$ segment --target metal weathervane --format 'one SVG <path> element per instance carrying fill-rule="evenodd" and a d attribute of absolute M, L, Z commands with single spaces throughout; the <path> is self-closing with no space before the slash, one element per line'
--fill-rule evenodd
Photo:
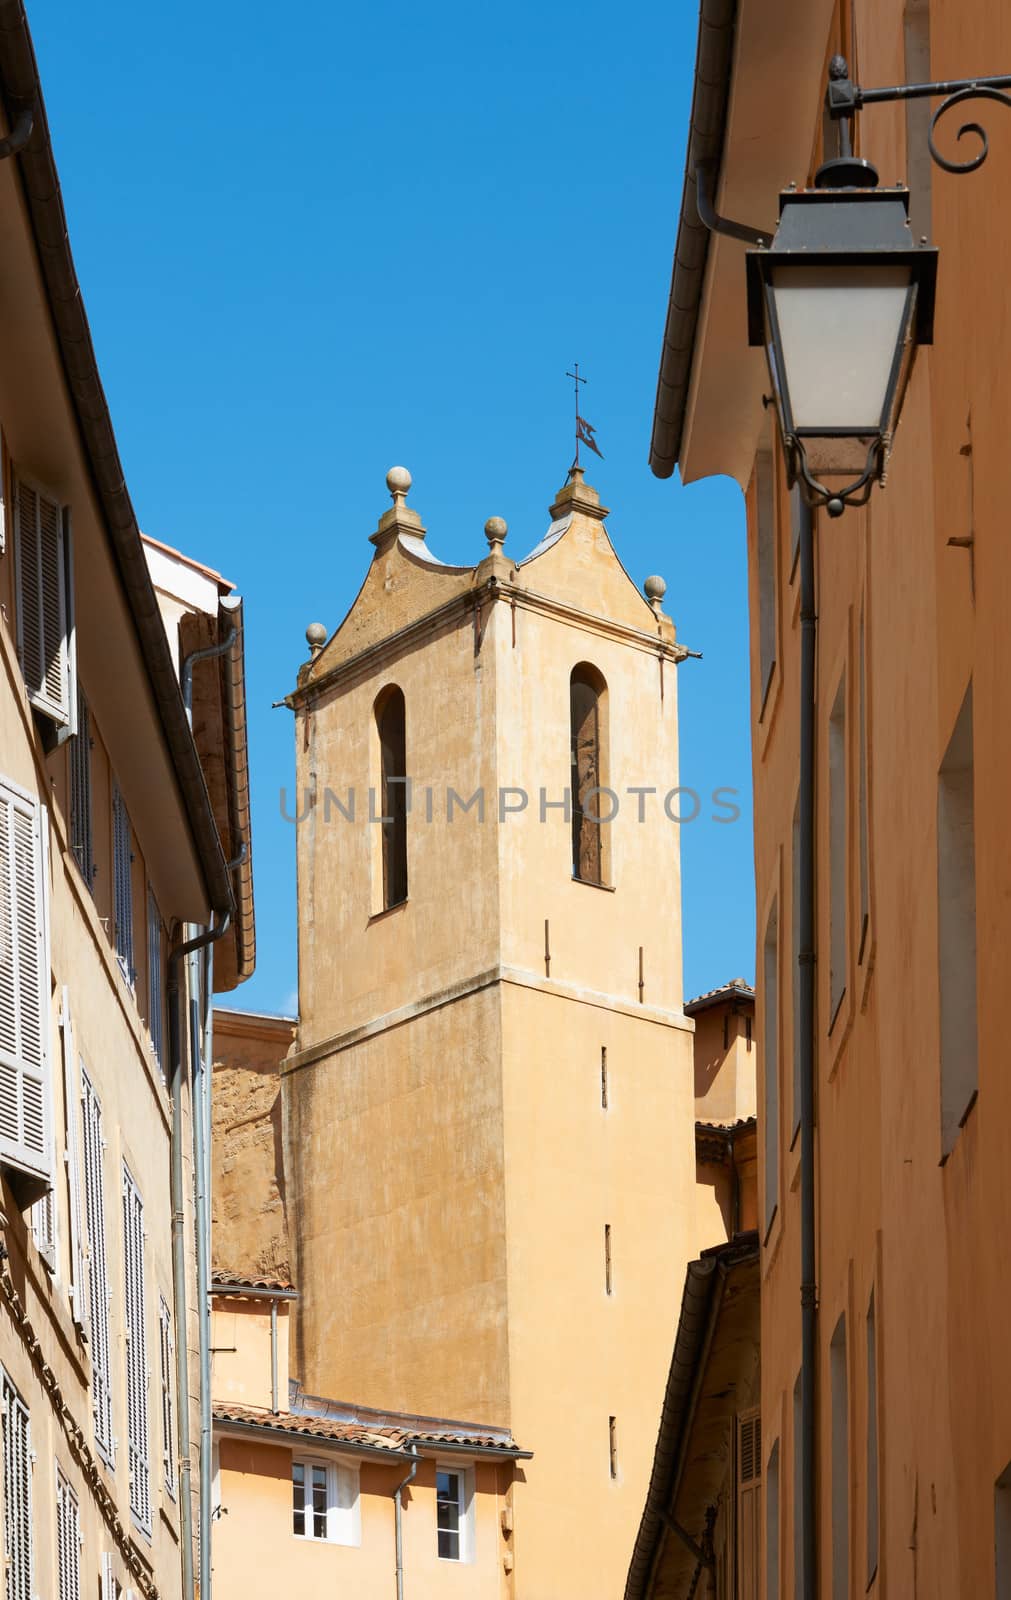
<path fill-rule="evenodd" d="M 574 370 L 565 374 L 574 380 L 575 400 L 575 456 L 571 471 L 580 467 L 579 451 L 581 442 L 603 460 L 603 455 L 595 440 L 595 427 L 580 415 L 579 404 L 579 385 L 588 383 L 586 379 L 579 374 L 579 364 L 575 361 Z"/>

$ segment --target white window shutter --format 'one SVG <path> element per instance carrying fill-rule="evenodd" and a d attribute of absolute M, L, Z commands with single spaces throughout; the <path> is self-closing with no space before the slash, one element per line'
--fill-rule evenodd
<path fill-rule="evenodd" d="M 164 1071 L 163 1054 L 163 974 L 162 925 L 160 912 L 153 892 L 148 888 L 148 933 L 149 1017 L 148 1022 L 152 1048 L 160 1066 Z"/>
<path fill-rule="evenodd" d="M 78 684 L 77 695 L 77 724 L 76 735 L 70 746 L 70 800 L 71 848 L 89 889 L 93 886 L 95 866 L 94 860 L 92 789 L 92 745 L 90 712 L 83 692 Z"/>
<path fill-rule="evenodd" d="M 69 523 L 58 501 L 37 486 L 19 478 L 15 485 L 18 650 L 31 703 L 59 725 L 71 727 L 76 715 L 72 692 L 75 660 L 70 601 L 71 560 Z"/>
<path fill-rule="evenodd" d="M 35 798 L 0 780 L 0 1161 L 38 1177 L 51 1178 L 49 1023 L 48 882 L 45 867 L 45 833 L 48 817 Z"/>
<path fill-rule="evenodd" d="M 87 1339 L 89 1328 L 84 1236 L 81 1199 L 81 1169 L 78 1124 L 77 1064 L 68 989 L 63 987 L 61 1023 L 63 1037 L 63 1059 L 65 1096 L 66 1160 L 69 1200 L 70 1243 L 70 1295 L 73 1321 Z"/>
<path fill-rule="evenodd" d="M 81 1076 L 84 1142 L 85 1218 L 88 1246 L 88 1275 L 92 1377 L 92 1401 L 96 1443 L 99 1455 L 111 1467 L 115 1461 L 115 1444 L 113 1428 L 109 1325 L 110 1286 L 108 1276 L 104 1179 L 104 1148 L 102 1108 L 82 1061 Z"/>
<path fill-rule="evenodd" d="M 174 1348 L 170 1309 L 163 1296 L 159 1298 L 160 1374 L 162 1407 L 163 1472 L 166 1492 L 174 1499 L 176 1495 L 176 1447 L 172 1389 Z"/>
<path fill-rule="evenodd" d="M 101 1600 L 119 1600 L 120 1590 L 115 1574 L 115 1557 L 112 1552 L 103 1551 L 101 1561 L 101 1587 L 100 1592 Z"/>
<path fill-rule="evenodd" d="M 738 1578 L 738 1600 L 758 1600 L 760 1590 L 762 1509 L 762 1445 L 760 1412 L 756 1409 L 739 1415 L 737 1421 L 737 1526 L 736 1531 Z"/>
<path fill-rule="evenodd" d="M 132 987 L 134 981 L 133 899 L 132 892 L 132 839 L 130 819 L 118 783 L 113 784 L 113 835 L 115 942 L 117 956 L 125 977 Z"/>
<path fill-rule="evenodd" d="M 56 1470 L 57 1512 L 58 1600 L 81 1600 L 80 1578 L 81 1528 L 78 1499 L 58 1465 Z"/>
<path fill-rule="evenodd" d="M 34 1559 L 32 1505 L 32 1456 L 29 1413 L 21 1397 L 5 1371 L 0 1370 L 0 1423 L 2 1427 L 3 1488 L 5 1543 L 5 1600 L 34 1600 Z"/>
<path fill-rule="evenodd" d="M 124 1162 L 123 1171 L 123 1198 L 126 1302 L 128 1434 L 130 1501 L 131 1511 L 143 1531 L 151 1532 L 151 1522 L 146 1325 L 146 1301 L 144 1247 L 144 1210 L 138 1187 Z"/>

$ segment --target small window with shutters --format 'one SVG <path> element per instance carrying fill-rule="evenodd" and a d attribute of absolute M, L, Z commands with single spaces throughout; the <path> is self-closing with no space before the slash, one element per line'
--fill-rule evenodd
<path fill-rule="evenodd" d="M 92 1405 L 97 1452 L 109 1467 L 115 1466 L 112 1409 L 109 1322 L 110 1290 L 107 1259 L 105 1197 L 105 1149 L 102 1108 L 92 1083 L 82 1063 L 81 1068 L 81 1098 L 83 1129 L 83 1162 L 88 1269 Z"/>
<path fill-rule="evenodd" d="M 76 658 L 72 600 L 73 590 L 71 539 L 69 513 L 48 491 L 24 478 L 14 479 L 15 542 L 18 651 L 29 697 L 34 708 L 67 732 L 73 732 L 76 724 Z"/>
<path fill-rule="evenodd" d="M 737 1559 L 737 1600 L 759 1600 L 762 1511 L 762 1445 L 760 1412 L 756 1409 L 738 1415 L 737 1421 L 737 1494 L 736 1545 Z"/>
<path fill-rule="evenodd" d="M 72 852 L 89 889 L 93 888 L 95 869 L 93 835 L 92 784 L 92 756 L 93 744 L 90 712 L 83 693 L 78 684 L 77 697 L 77 732 L 70 744 L 70 816 Z"/>
<path fill-rule="evenodd" d="M 118 1581 L 115 1570 L 116 1560 L 114 1553 L 109 1551 L 102 1552 L 101 1568 L 100 1600 L 119 1600 L 123 1593 L 122 1588 Z"/>
<path fill-rule="evenodd" d="M 48 817 L 36 798 L 0 779 L 0 1163 L 32 1180 L 30 1198 L 37 1198 L 52 1176 L 50 1113 L 49 974 L 46 849 Z"/>
<path fill-rule="evenodd" d="M 136 1183 L 125 1162 L 123 1168 L 123 1202 L 126 1334 L 127 1338 L 127 1398 L 130 1503 L 132 1516 L 143 1532 L 151 1533 L 151 1515 L 146 1318 L 144 1206 Z"/>
<path fill-rule="evenodd" d="M 34 1564 L 32 1502 L 32 1457 L 29 1411 L 6 1371 L 0 1370 L 0 1424 L 2 1431 L 3 1497 L 5 1552 L 5 1600 L 34 1600 Z"/>
<path fill-rule="evenodd" d="M 84 1218 L 82 1205 L 79 1124 L 78 1064 L 75 1052 L 74 1035 L 68 990 L 64 986 L 60 1022 L 62 1035 L 65 1097 L 65 1161 L 68 1191 L 68 1212 L 70 1231 L 70 1273 L 69 1292 L 73 1321 L 85 1339 L 89 1336 L 89 1310 L 86 1283 Z"/>
<path fill-rule="evenodd" d="M 57 1464 L 56 1481 L 58 1600 L 81 1600 L 80 1575 L 82 1535 L 78 1497 Z"/>
<path fill-rule="evenodd" d="M 128 812 L 118 783 L 114 783 L 112 808 L 113 818 L 114 914 L 115 926 L 115 945 L 117 958 L 126 980 L 132 987 L 135 981 L 133 919 L 132 831 Z"/>
<path fill-rule="evenodd" d="M 150 888 L 148 894 L 148 1024 L 152 1049 L 160 1067 L 164 1072 L 163 1053 L 163 954 L 162 921 L 158 905 Z"/>
<path fill-rule="evenodd" d="M 162 1425 L 162 1459 L 165 1490 L 173 1500 L 176 1496 L 175 1445 L 173 1411 L 172 1378 L 174 1347 L 170 1309 L 164 1297 L 159 1297 L 159 1347 Z"/>

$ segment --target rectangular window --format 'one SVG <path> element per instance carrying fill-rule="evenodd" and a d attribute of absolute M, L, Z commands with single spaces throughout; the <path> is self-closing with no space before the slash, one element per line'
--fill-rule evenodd
<path fill-rule="evenodd" d="M 764 1078 L 764 1165 L 765 1227 L 767 1232 L 777 1207 L 779 1188 L 779 1028 L 778 1021 L 779 1003 L 778 994 L 779 972 L 778 907 L 774 901 L 767 924 L 763 952 L 763 992 L 764 1024 L 762 1065 Z"/>
<path fill-rule="evenodd" d="M 163 1056 L 163 948 L 161 915 L 153 893 L 148 889 L 148 967 L 149 1011 L 148 1023 L 152 1047 L 160 1068 L 164 1071 Z"/>
<path fill-rule="evenodd" d="M 607 1048 L 602 1046 L 601 1051 L 601 1105 L 604 1110 L 608 1110 L 608 1094 L 609 1090 L 608 1075 Z"/>
<path fill-rule="evenodd" d="M 798 795 L 792 824 L 791 871 L 792 902 L 791 909 L 791 988 L 792 1010 L 792 1084 L 791 1147 L 796 1139 L 801 1119 L 802 1028 L 801 1007 L 801 923 L 804 912 L 801 895 L 800 854 L 800 800 Z"/>
<path fill-rule="evenodd" d="M 110 1366 L 109 1307 L 110 1293 L 107 1262 L 105 1200 L 105 1146 L 101 1103 L 82 1064 L 83 1163 L 85 1206 L 85 1227 L 88 1250 L 88 1279 L 91 1340 L 92 1400 L 97 1452 L 110 1468 L 114 1464 L 114 1449 Z"/>
<path fill-rule="evenodd" d="M 761 1459 L 762 1449 L 760 1412 L 756 1409 L 739 1415 L 736 1424 L 736 1541 L 738 1576 L 737 1600 L 759 1600 L 762 1504 L 762 1482 Z"/>
<path fill-rule="evenodd" d="M 760 706 L 763 713 L 775 662 L 777 590 L 774 467 L 772 451 L 762 449 L 757 455 L 755 469 L 755 488 L 759 614 L 759 692 Z"/>
<path fill-rule="evenodd" d="M 125 977 L 132 987 L 135 980 L 133 934 L 132 847 L 132 834 L 129 816 L 118 783 L 113 782 L 113 821 L 114 909 L 116 954 Z"/>
<path fill-rule="evenodd" d="M 77 732 L 70 744 L 69 758 L 70 768 L 70 818 L 72 851 L 89 890 L 93 887 L 95 867 L 94 858 L 92 792 L 92 757 L 93 743 L 90 724 L 90 713 L 82 690 L 78 684 L 77 695 Z"/>
<path fill-rule="evenodd" d="M 292 1465 L 293 1516 L 293 1533 L 300 1538 L 350 1545 L 360 1544 L 359 1481 L 357 1468 L 339 1464 L 294 1458 Z"/>
<path fill-rule="evenodd" d="M 861 611 L 859 634 L 859 680 L 858 731 L 859 743 L 858 762 L 859 782 L 858 805 L 859 837 L 860 908 L 858 964 L 865 959 L 870 916 L 868 821 L 868 776 L 867 755 L 865 633 L 864 616 Z"/>
<path fill-rule="evenodd" d="M 57 1551 L 58 1561 L 58 1600 L 80 1600 L 81 1528 L 78 1498 L 57 1464 L 56 1476 Z"/>
<path fill-rule="evenodd" d="M 49 971 L 46 851 L 48 817 L 34 797 L 0 779 L 0 1160 L 10 1167 L 44 1181 L 51 1178 L 49 1010 Z"/>
<path fill-rule="evenodd" d="M 63 1044 L 65 1125 L 65 1157 L 70 1235 L 70 1275 L 69 1292 L 73 1321 L 86 1339 L 89 1334 L 88 1302 L 86 1284 L 84 1227 L 82 1211 L 80 1150 L 78 1134 L 78 1120 L 77 1063 L 68 988 L 63 989 L 60 1022 Z"/>
<path fill-rule="evenodd" d="M 837 1322 L 830 1345 L 831 1418 L 831 1515 L 832 1591 L 833 1600 L 849 1600 L 849 1433 L 847 1344 L 845 1314 Z"/>
<path fill-rule="evenodd" d="M 33 1600 L 32 1453 L 28 1410 L 6 1372 L 0 1369 L 0 1421 L 2 1437 L 5 1562 L 5 1600 Z"/>
<path fill-rule="evenodd" d="M 125 1314 L 127 1338 L 127 1394 L 130 1506 L 134 1518 L 143 1531 L 151 1532 L 151 1511 L 148 1414 L 144 1218 L 144 1208 L 138 1188 L 125 1162 L 123 1168 L 123 1205 L 125 1276 Z"/>
<path fill-rule="evenodd" d="M 613 1291 L 611 1224 L 604 1224 L 604 1248 L 605 1284 L 606 1294 L 611 1295 Z"/>
<path fill-rule="evenodd" d="M 472 1496 L 471 1475 L 468 1469 L 439 1466 L 436 1473 L 437 1493 L 437 1535 L 438 1555 L 441 1560 L 468 1561 L 473 1559 L 471 1515 Z"/>
<path fill-rule="evenodd" d="M 616 1417 L 612 1415 L 609 1419 L 609 1467 L 611 1480 L 616 1480 L 618 1476 L 618 1457 L 617 1436 Z"/>
<path fill-rule="evenodd" d="M 938 980 L 940 1014 L 941 1127 L 943 1156 L 949 1153 L 976 1098 L 978 1082 L 976 984 L 976 914 L 974 804 L 973 697 L 970 682 L 939 772 L 937 806 Z"/>
<path fill-rule="evenodd" d="M 176 1495 L 176 1455 L 173 1412 L 172 1381 L 174 1350 L 170 1309 L 163 1296 L 159 1298 L 159 1346 L 162 1430 L 163 1451 L 162 1455 L 164 1484 L 167 1493 L 174 1499 Z"/>
<path fill-rule="evenodd" d="M 875 1298 L 872 1290 L 869 1302 L 866 1323 L 867 1383 L 867 1414 L 866 1419 L 867 1465 L 866 1493 L 867 1585 L 872 1581 L 878 1565 L 879 1506 L 878 1499 L 878 1422 Z"/>
<path fill-rule="evenodd" d="M 18 652 L 31 704 L 56 724 L 72 732 L 76 718 L 75 653 L 72 607 L 73 589 L 69 514 L 44 490 L 22 478 L 15 483 L 15 533 Z"/>
<path fill-rule="evenodd" d="M 839 684 L 829 723 L 828 755 L 829 765 L 829 846 L 830 989 L 829 1026 L 833 1025 L 845 991 L 847 978 L 846 967 L 847 927 L 846 902 L 847 881 L 846 860 L 846 741 L 845 674 Z"/>
<path fill-rule="evenodd" d="M 766 1581 L 765 1592 L 767 1600 L 779 1600 L 780 1592 L 780 1493 L 779 1470 L 779 1440 L 773 1444 L 766 1467 L 765 1524 Z"/>
<path fill-rule="evenodd" d="M 101 1566 L 100 1600 L 120 1600 L 122 1590 L 115 1574 L 115 1555 L 111 1552 L 106 1551 L 102 1553 Z"/>

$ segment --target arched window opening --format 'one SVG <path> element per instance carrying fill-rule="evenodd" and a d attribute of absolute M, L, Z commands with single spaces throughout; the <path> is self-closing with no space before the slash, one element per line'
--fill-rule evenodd
<path fill-rule="evenodd" d="M 406 901 L 408 891 L 407 856 L 407 788 L 405 699 L 400 688 L 391 687 L 376 702 L 375 712 L 380 751 L 383 908 L 389 909 Z"/>
<path fill-rule="evenodd" d="M 587 664 L 581 664 L 573 670 L 570 680 L 572 859 L 572 876 L 581 881 L 601 885 L 605 882 L 604 830 L 599 816 L 608 817 L 611 810 L 608 797 L 598 792 L 607 785 L 606 762 L 606 683 L 598 671 Z"/>

